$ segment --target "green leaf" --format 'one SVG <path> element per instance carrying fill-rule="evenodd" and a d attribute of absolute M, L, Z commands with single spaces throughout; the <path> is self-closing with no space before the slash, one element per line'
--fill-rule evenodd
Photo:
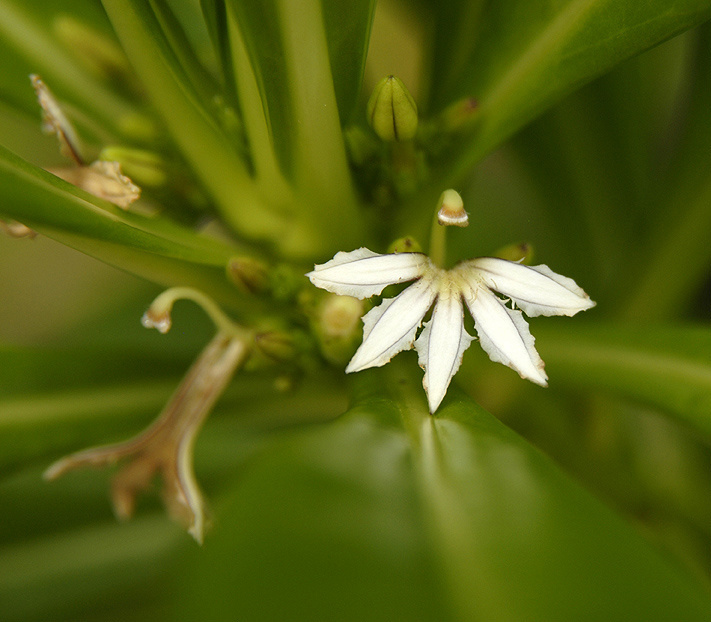
<path fill-rule="evenodd" d="M 94 197 L 51 174 L 26 162 L 0 146 L 0 190 L 3 196 L 0 214 L 19 221 L 34 229 L 87 254 L 162 285 L 185 284 L 190 283 L 217 296 L 222 300 L 238 303 L 235 288 L 229 285 L 224 275 L 224 270 L 229 258 L 239 252 L 239 248 L 200 235 L 162 218 L 151 218 L 123 211 L 111 204 Z"/>
<path fill-rule="evenodd" d="M 87 71 L 56 38 L 51 30 L 52 20 L 47 18 L 46 5 L 28 11 L 25 3 L 11 1 L 0 4 L 0 35 L 3 40 L 0 49 L 3 64 L 7 69 L 2 78 L 3 87 L 12 95 L 14 102 L 26 110 L 31 106 L 36 110 L 32 91 L 28 85 L 27 74 L 38 73 L 58 96 L 69 99 L 77 109 L 88 111 L 97 124 L 119 136 L 140 137 L 129 128 L 144 128 L 140 138 L 154 138 L 152 121 L 145 117 L 142 110 L 119 95 L 108 85 Z M 80 2 L 83 6 L 80 12 L 83 21 L 90 21 L 98 13 L 92 3 Z M 36 16 L 38 12 L 44 19 Z"/>
<path fill-rule="evenodd" d="M 452 50 L 451 55 L 461 54 L 461 49 L 454 45 L 447 49 L 441 42 L 432 73 L 432 108 L 437 109 L 460 97 L 473 95 L 480 103 L 478 123 L 470 142 L 459 155 L 453 177 L 461 174 L 525 124 L 567 93 L 609 70 L 620 62 L 710 18 L 711 4 L 708 0 L 681 0 L 672 4 L 667 0 L 651 0 L 641 3 L 612 0 L 534 0 L 524 3 L 513 0 L 489 3 L 475 17 L 479 25 L 467 59 L 455 58 L 451 61 L 460 70 L 456 76 L 445 70 L 448 82 L 441 86 L 438 80 L 439 70 L 450 63 L 446 50 Z M 466 27 L 472 19 L 457 20 L 450 14 L 443 14 L 449 20 L 440 24 L 437 31 L 441 40 L 452 31 Z M 466 3 L 459 3 L 460 12 L 468 10 Z"/>
<path fill-rule="evenodd" d="M 362 240 L 362 216 L 358 211 L 345 151 L 338 105 L 345 105 L 343 97 L 353 97 L 360 76 L 372 9 L 370 0 L 324 7 L 320 0 L 310 0 L 296 4 L 287 0 L 231 0 L 228 4 L 229 13 L 236 21 L 242 41 L 233 40 L 237 57 L 242 43 L 246 49 L 259 93 L 259 100 L 248 90 L 239 93 L 247 132 L 254 150 L 264 150 L 264 127 L 251 128 L 250 118 L 257 125 L 266 124 L 271 150 L 280 170 L 293 187 L 292 208 L 305 230 L 310 252 L 326 255 L 331 249 L 347 247 Z M 351 62 L 343 68 L 335 64 L 343 59 L 344 45 L 360 45 L 360 49 L 352 50 Z M 342 18 L 338 28 L 331 32 L 332 22 Z M 239 72 L 241 63 L 236 60 L 235 71 Z M 329 53 L 334 53 L 337 58 L 329 59 Z M 334 218 L 334 209 L 338 210 L 338 218 Z M 334 91 L 337 84 L 341 92 Z"/>
<path fill-rule="evenodd" d="M 429 416 L 418 378 L 389 371 L 360 373 L 356 401 L 348 413 L 331 425 L 297 433 L 255 460 L 238 481 L 232 500 L 221 510 L 226 515 L 196 561 L 199 571 L 185 586 L 184 620 L 199 613 L 212 619 L 293 620 L 514 620 L 706 620 L 711 613 L 708 595 L 695 581 L 556 467 L 553 462 L 466 398 L 449 398 L 436 417 Z"/>
<path fill-rule="evenodd" d="M 699 431 L 708 439 L 711 435 L 711 330 L 705 327 L 645 324 L 584 324 L 573 327 L 547 329 L 543 325 L 536 327 L 537 345 L 550 373 L 551 385 L 570 386 L 587 390 L 604 390 L 648 404 L 669 413 L 685 424 Z"/>
<path fill-rule="evenodd" d="M 345 125 L 351 117 L 360 92 L 372 23 L 375 11 L 376 0 L 359 0 L 345 3 L 339 0 L 322 0 L 322 7 L 329 53 L 331 68 L 341 124 Z"/>
<path fill-rule="evenodd" d="M 215 201 L 226 222 L 245 236 L 261 239 L 277 239 L 285 224 L 257 195 L 247 168 L 212 117 L 203 107 L 182 66 L 162 33 L 156 17 L 147 3 L 134 0 L 104 0 L 103 4 L 125 51 L 142 81 L 153 103 L 160 113 L 175 143 Z M 203 94 L 206 100 L 213 94 Z"/>

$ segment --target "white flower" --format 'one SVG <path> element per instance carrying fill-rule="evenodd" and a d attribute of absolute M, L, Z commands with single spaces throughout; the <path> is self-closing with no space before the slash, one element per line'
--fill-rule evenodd
<path fill-rule="evenodd" d="M 588 295 L 571 279 L 555 273 L 545 265 L 531 267 L 498 258 L 484 257 L 462 262 L 449 271 L 436 267 L 426 255 L 418 253 L 378 254 L 363 248 L 348 253 L 339 251 L 328 263 L 318 265 L 307 275 L 314 285 L 336 294 L 352 296 L 361 299 L 380 294 L 387 285 L 417 280 L 394 298 L 385 299 L 363 317 L 364 339 L 345 370 L 349 373 L 383 365 L 399 352 L 415 347 L 419 356 L 419 364 L 425 371 L 423 384 L 428 396 L 430 412 L 436 411 L 473 338 L 464 328 L 464 303 L 472 315 L 481 346 L 493 361 L 503 363 L 537 384 L 547 386 L 544 364 L 534 346 L 534 339 L 520 310 L 508 307 L 495 291 L 507 297 L 528 315 L 572 315 L 595 306 Z M 434 303 L 433 314 L 417 337 L 417 332 L 425 316 Z"/>

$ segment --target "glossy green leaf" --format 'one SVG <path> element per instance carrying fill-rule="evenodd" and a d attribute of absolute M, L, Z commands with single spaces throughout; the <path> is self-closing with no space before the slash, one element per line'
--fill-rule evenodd
<path fill-rule="evenodd" d="M 621 324 L 588 325 L 560 328 L 554 331 L 537 327 L 537 345 L 547 365 L 553 383 L 609 392 L 643 402 L 668 412 L 684 423 L 698 430 L 707 437 L 711 434 L 711 331 L 708 327 L 697 326 Z"/>
<path fill-rule="evenodd" d="M 439 68 L 449 65 L 448 50 L 454 55 L 462 54 L 460 46 L 444 46 L 444 37 L 470 24 L 471 18 L 460 20 L 445 12 L 446 21 L 439 25 L 438 34 L 442 42 L 433 68 L 432 105 L 436 109 L 459 97 L 474 96 L 479 102 L 478 124 L 471 140 L 457 161 L 456 172 L 461 173 L 554 102 L 577 87 L 609 70 L 621 61 L 641 52 L 711 17 L 711 2 L 707 0 L 684 0 L 671 4 L 666 0 L 652 0 L 642 3 L 621 2 L 616 0 L 535 0 L 525 3 L 510 1 L 488 3 L 476 16 L 475 45 L 470 45 L 467 59 L 457 58 L 452 61 L 459 70 L 455 76 L 448 71 L 443 72 L 449 82 L 441 89 L 437 79 Z M 459 3 L 460 12 L 469 11 L 469 3 Z"/>
<path fill-rule="evenodd" d="M 359 395 L 349 412 L 332 425 L 296 434 L 254 461 L 237 483 L 233 500 L 222 510 L 231 520 L 221 522 L 198 561 L 199 574 L 190 577 L 187 620 L 199 612 L 211 618 L 235 617 L 252 620 L 292 619 L 384 620 L 401 619 L 434 620 L 705 620 L 711 613 L 708 595 L 690 577 L 566 475 L 546 457 L 469 400 L 451 397 L 434 418 L 428 414 L 418 378 L 389 372 L 387 390 L 376 373 L 361 373 Z"/>
<path fill-rule="evenodd" d="M 162 219 L 147 217 L 123 211 L 111 204 L 96 198 L 52 175 L 22 160 L 0 146 L 0 188 L 3 194 L 3 203 L 0 207 L 2 216 L 17 220 L 46 235 L 110 264 L 162 285 L 189 283 L 218 295 L 222 300 L 235 299 L 235 288 L 229 285 L 224 275 L 224 267 L 230 257 L 239 252 L 238 248 L 206 237 Z"/>
<path fill-rule="evenodd" d="M 325 22 L 330 61 L 341 124 L 345 125 L 351 116 L 359 95 L 365 64 L 371 27 L 377 0 L 361 0 L 345 3 L 338 0 L 322 0 L 323 17 Z"/>
<path fill-rule="evenodd" d="M 212 115 L 205 110 L 183 68 L 162 32 L 156 17 L 147 3 L 134 0 L 103 0 L 104 7 L 123 46 L 154 104 L 159 111 L 174 141 L 212 197 L 225 220 L 238 231 L 250 237 L 276 239 L 284 224 L 269 207 L 257 196 L 246 165 L 221 131 Z M 203 94 L 206 100 L 214 94 Z"/>

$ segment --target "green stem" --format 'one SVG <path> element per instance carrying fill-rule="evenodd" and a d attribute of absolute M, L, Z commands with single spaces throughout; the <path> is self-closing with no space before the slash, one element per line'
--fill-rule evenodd
<path fill-rule="evenodd" d="M 430 236 L 429 251 L 429 256 L 434 265 L 440 268 L 444 268 L 446 263 L 447 251 L 447 227 L 442 225 L 438 221 L 436 213 L 432 223 Z"/>
<path fill-rule="evenodd" d="M 345 248 L 362 241 L 363 225 L 350 175 L 334 89 L 321 5 L 317 0 L 299 2 L 281 0 L 278 2 L 281 33 L 291 98 L 292 117 L 295 124 L 293 144 L 297 190 L 304 195 L 300 205 L 300 218 L 305 221 L 300 243 L 309 244 L 320 252 L 335 245 Z"/>
<path fill-rule="evenodd" d="M 234 69 L 234 77 L 244 126 L 255 171 L 256 181 L 261 191 L 273 204 L 281 206 L 293 200 L 291 191 L 281 171 L 274 147 L 256 77 L 241 33 L 233 10 L 229 4 L 226 8 L 227 14 L 227 27 L 231 50 L 231 58 Z"/>
<path fill-rule="evenodd" d="M 155 105 L 160 112 L 174 140 L 197 175 L 211 194 L 226 222 L 239 233 L 252 238 L 278 241 L 286 223 L 262 202 L 246 167 L 209 117 L 195 100 L 190 87 L 182 81 L 183 73 L 173 57 L 165 41 L 160 35 L 160 29 L 155 18 L 146 5 L 136 0 L 103 0 L 104 7 L 124 48 Z"/>

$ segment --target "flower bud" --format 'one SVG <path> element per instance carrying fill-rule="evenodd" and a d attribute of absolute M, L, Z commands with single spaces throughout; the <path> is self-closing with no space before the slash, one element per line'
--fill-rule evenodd
<path fill-rule="evenodd" d="M 289 334 L 279 331 L 269 331 L 257 333 L 255 337 L 255 344 L 258 350 L 269 359 L 278 362 L 284 362 L 293 360 L 296 356 L 298 352 L 294 338 Z"/>
<path fill-rule="evenodd" d="M 258 294 L 265 293 L 269 288 L 269 278 L 267 266 L 262 262 L 251 257 L 233 257 L 228 261 L 226 269 L 228 278 L 243 291 L 254 294 Z"/>
<path fill-rule="evenodd" d="M 349 296 L 340 296 L 333 294 L 327 294 L 321 300 L 312 319 L 312 325 L 321 352 L 325 359 L 334 364 L 345 364 L 352 356 L 362 338 L 361 317 L 364 312 L 364 302 Z"/>
<path fill-rule="evenodd" d="M 533 258 L 533 248 L 529 243 L 524 242 L 520 243 L 514 243 L 498 249 L 494 255 L 495 257 L 515 262 L 519 262 L 527 265 L 531 263 Z"/>
<path fill-rule="evenodd" d="M 405 236 L 396 240 L 388 246 L 387 252 L 388 254 L 397 253 L 419 253 L 423 251 L 419 243 L 413 238 L 409 236 Z"/>
<path fill-rule="evenodd" d="M 472 97 L 468 97 L 457 101 L 446 108 L 441 114 L 439 119 L 441 131 L 448 133 L 452 133 L 464 130 L 475 119 L 478 108 L 478 101 Z"/>
<path fill-rule="evenodd" d="M 117 146 L 103 148 L 98 159 L 108 161 L 114 161 L 119 163 L 123 172 L 141 187 L 160 187 L 166 185 L 168 179 L 168 175 L 164 161 L 158 154 L 150 151 Z"/>
<path fill-rule="evenodd" d="M 464 227 L 468 226 L 468 213 L 464 210 L 462 199 L 458 192 L 452 189 L 448 189 L 442 193 L 439 200 L 437 216 L 439 225 Z"/>
<path fill-rule="evenodd" d="M 415 136 L 418 124 L 417 107 L 413 98 L 401 80 L 391 75 L 381 80 L 376 86 L 367 104 L 367 116 L 369 124 L 375 132 L 382 140 L 390 142 L 411 140 Z"/>
<path fill-rule="evenodd" d="M 371 134 L 356 126 L 352 126 L 344 129 L 344 138 L 350 161 L 357 166 L 363 166 L 367 161 L 376 157 L 380 144 Z"/>

